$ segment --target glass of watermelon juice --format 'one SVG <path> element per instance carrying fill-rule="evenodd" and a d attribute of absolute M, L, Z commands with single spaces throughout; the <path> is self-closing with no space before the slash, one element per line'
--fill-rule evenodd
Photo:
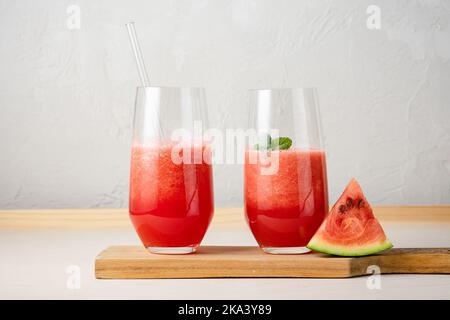
<path fill-rule="evenodd" d="M 249 139 L 245 154 L 244 177 L 244 189 L 245 211 L 247 222 L 257 242 L 264 252 L 275 254 L 298 254 L 308 252 L 306 246 L 328 213 L 328 191 L 325 153 L 322 144 L 320 121 L 316 89 L 303 88 L 305 89 L 284 89 L 250 90 L 250 112 L 249 125 L 256 138 Z"/>
<path fill-rule="evenodd" d="M 199 88 L 140 87 L 137 91 L 134 121 L 134 127 L 131 160 L 129 210 L 131 220 L 144 246 L 152 253 L 171 254 L 182 254 L 195 252 L 203 238 L 210 223 L 213 213 L 213 201 L 211 151 L 207 141 L 203 139 L 199 126 L 207 126 L 206 102 L 204 90 Z"/>

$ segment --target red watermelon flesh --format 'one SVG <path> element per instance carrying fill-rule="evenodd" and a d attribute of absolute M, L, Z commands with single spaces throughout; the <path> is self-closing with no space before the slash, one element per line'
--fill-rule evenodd
<path fill-rule="evenodd" d="M 332 208 L 330 212 L 306 247 L 316 251 L 341 256 L 362 256 L 376 253 L 391 248 L 392 244 L 387 238 L 378 220 L 374 217 L 372 209 L 364 195 L 358 182 L 353 178 L 349 183 L 341 196 Z"/>

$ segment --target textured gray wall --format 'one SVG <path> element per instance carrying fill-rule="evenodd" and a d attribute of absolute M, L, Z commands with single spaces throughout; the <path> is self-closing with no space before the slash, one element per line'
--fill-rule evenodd
<path fill-rule="evenodd" d="M 127 206 L 131 123 L 135 90 L 138 80 L 124 25 L 128 20 L 136 21 L 153 85 L 198 85 L 206 87 L 211 125 L 220 128 L 246 127 L 246 121 L 247 88 L 318 86 L 327 148 L 331 200 L 335 200 L 351 176 L 358 177 L 372 203 L 427 204 L 450 203 L 450 0 L 398 1 L 389 0 L 301 1 L 194 0 L 182 1 L 122 1 L 0 0 L 0 208 L 99 207 Z M 221 165 L 215 167 L 215 193 L 217 206 L 239 206 L 242 200 L 242 167 Z M 381 10 L 381 30 L 368 30 L 366 7 L 375 3 Z M 66 8 L 73 3 L 81 8 L 81 29 L 68 30 Z"/>

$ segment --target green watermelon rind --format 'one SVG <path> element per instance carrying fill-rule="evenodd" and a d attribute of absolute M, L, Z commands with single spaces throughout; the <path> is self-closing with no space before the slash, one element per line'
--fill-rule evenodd
<path fill-rule="evenodd" d="M 392 243 L 387 239 L 381 243 L 371 244 L 366 244 L 362 246 L 354 247 L 342 246 L 333 244 L 323 240 L 318 239 L 310 242 L 306 247 L 317 252 L 325 253 L 333 255 L 342 256 L 365 256 L 377 253 L 384 251 L 393 247 Z"/>

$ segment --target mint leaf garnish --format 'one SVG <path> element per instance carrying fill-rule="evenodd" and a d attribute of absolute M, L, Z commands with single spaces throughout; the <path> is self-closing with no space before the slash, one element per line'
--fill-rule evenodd
<path fill-rule="evenodd" d="M 270 135 L 267 134 L 267 137 L 265 143 L 257 144 L 253 147 L 257 150 L 288 150 L 292 145 L 292 140 L 288 137 L 281 137 L 273 139 L 272 139 Z"/>
<path fill-rule="evenodd" d="M 287 150 L 291 147 L 292 143 L 292 140 L 288 137 L 278 137 L 280 138 L 273 139 L 271 142 L 271 146 L 272 150 Z"/>

